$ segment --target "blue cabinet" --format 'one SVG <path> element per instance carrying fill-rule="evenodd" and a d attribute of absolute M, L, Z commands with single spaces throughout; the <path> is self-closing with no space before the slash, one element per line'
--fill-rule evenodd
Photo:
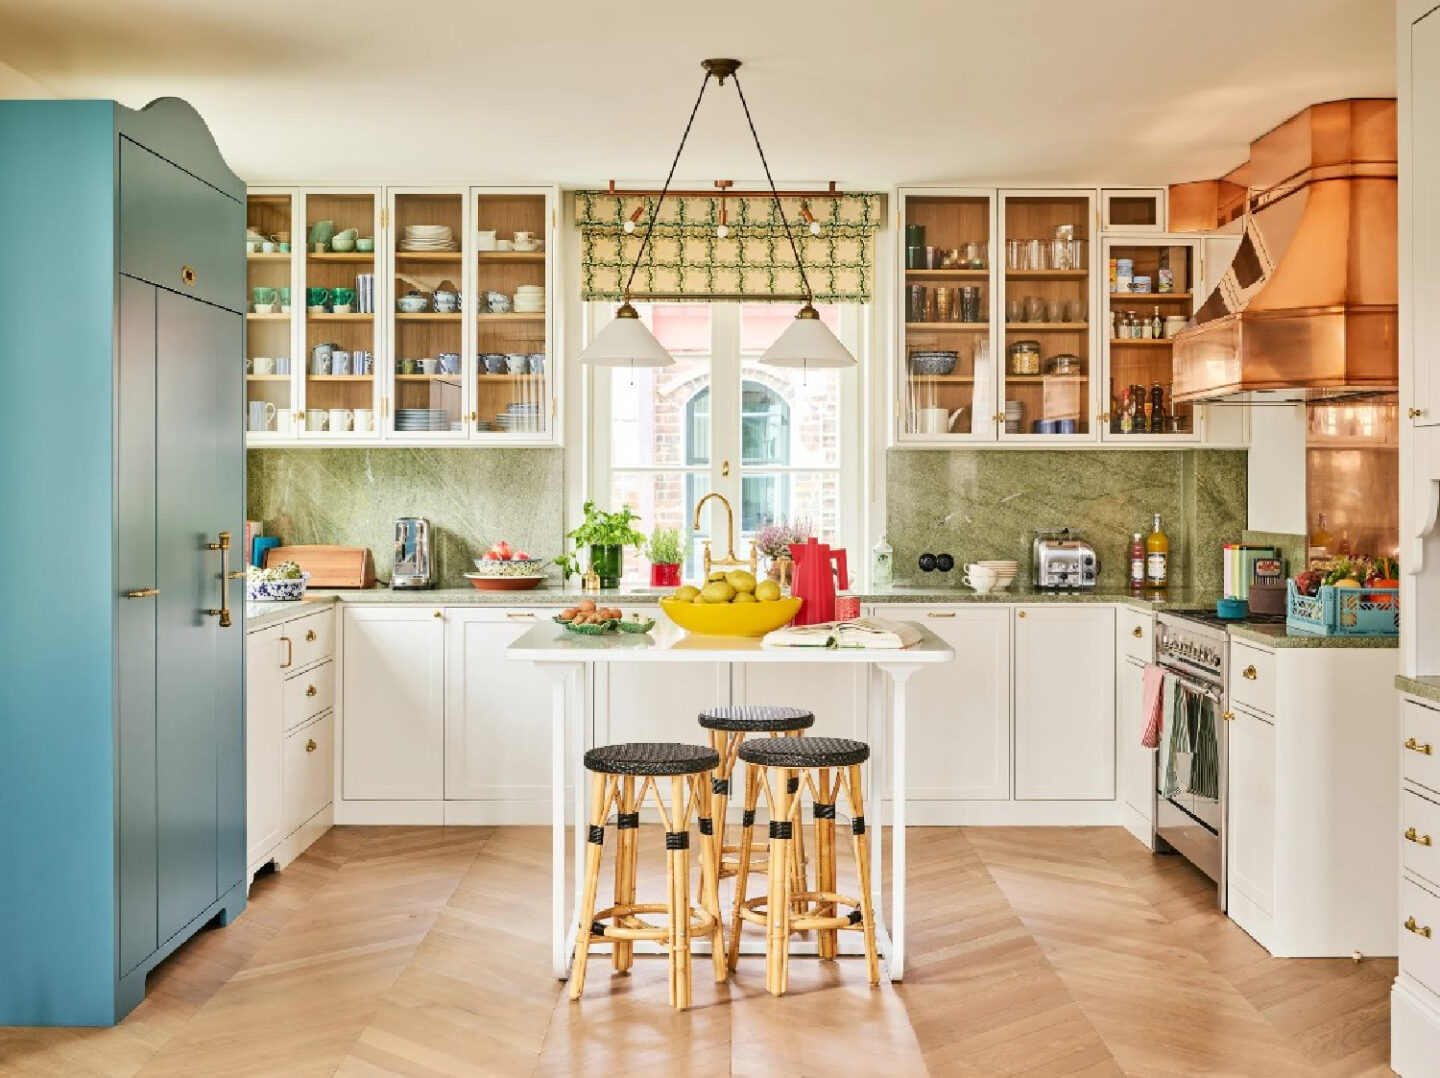
<path fill-rule="evenodd" d="M 0 1025 L 106 1025 L 119 1020 L 143 998 L 147 974 L 198 929 L 230 921 L 244 906 L 243 584 L 225 571 L 243 567 L 244 467 L 243 432 L 244 186 L 226 167 L 201 119 L 185 103 L 165 98 L 138 112 L 101 101 L 0 102 L 0 233 L 8 238 L 0 269 L 0 393 L 8 403 L 0 429 L 0 559 L 9 582 L 0 612 L 0 997 Z"/>

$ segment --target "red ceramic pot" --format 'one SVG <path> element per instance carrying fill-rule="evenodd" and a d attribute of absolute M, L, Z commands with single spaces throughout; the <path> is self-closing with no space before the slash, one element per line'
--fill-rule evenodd
<path fill-rule="evenodd" d="M 678 587 L 681 583 L 681 564 L 652 564 L 650 568 L 650 583 L 652 587 Z"/>

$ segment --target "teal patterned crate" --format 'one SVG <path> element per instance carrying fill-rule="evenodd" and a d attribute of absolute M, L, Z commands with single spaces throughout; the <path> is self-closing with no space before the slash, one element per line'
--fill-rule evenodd
<path fill-rule="evenodd" d="M 1398 636 L 1399 614 L 1399 588 L 1344 588 L 1324 584 L 1317 595 L 1312 597 L 1300 594 L 1293 579 L 1287 582 L 1288 600 L 1286 626 L 1289 631 L 1325 636 Z"/>

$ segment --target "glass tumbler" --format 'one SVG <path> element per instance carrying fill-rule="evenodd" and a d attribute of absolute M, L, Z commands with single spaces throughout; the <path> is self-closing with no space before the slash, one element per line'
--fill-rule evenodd
<path fill-rule="evenodd" d="M 1010 323 L 1018 323 L 1025 321 L 1025 303 L 1022 297 L 1011 297 L 1006 300 L 1006 320 Z"/>
<path fill-rule="evenodd" d="M 1006 246 L 1007 268 L 1014 270 L 1023 270 L 1031 268 L 1028 263 L 1028 246 L 1025 240 L 1012 239 L 1007 241 Z"/>
<path fill-rule="evenodd" d="M 913 285 L 908 287 L 906 317 L 907 322 L 915 323 L 924 321 L 927 287 L 920 285 Z"/>
<path fill-rule="evenodd" d="M 1024 298 L 1024 316 L 1023 321 L 1033 323 L 1045 321 L 1046 309 L 1045 301 L 1041 296 L 1031 295 Z"/>

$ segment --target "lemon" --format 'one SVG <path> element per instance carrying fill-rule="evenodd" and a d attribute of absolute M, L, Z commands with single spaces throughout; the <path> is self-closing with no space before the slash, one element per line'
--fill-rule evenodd
<path fill-rule="evenodd" d="M 749 603 L 757 603 L 758 601 L 752 592 L 744 591 L 737 591 L 733 600 L 734 604 Z"/>
<path fill-rule="evenodd" d="M 759 582 L 754 588 L 754 596 L 758 601 L 767 602 L 778 601 L 781 597 L 781 590 L 778 582 L 768 579 Z"/>
<path fill-rule="evenodd" d="M 697 593 L 691 601 L 693 605 L 706 605 L 706 600 L 702 595 Z"/>
<path fill-rule="evenodd" d="M 1360 588 L 1363 586 L 1360 583 L 1352 578 L 1344 578 L 1335 582 L 1334 586 L 1342 588 Z"/>
<path fill-rule="evenodd" d="M 736 594 L 734 588 L 723 580 L 709 582 L 701 591 L 701 595 L 705 602 L 715 604 L 721 604 L 730 602 Z"/>
<path fill-rule="evenodd" d="M 708 574 L 707 582 L 718 582 L 725 581 L 726 577 L 726 570 L 718 569 L 714 569 Z"/>
<path fill-rule="evenodd" d="M 674 592 L 673 598 L 680 601 L 687 602 L 692 602 L 698 597 L 700 593 L 699 589 L 691 585 L 683 585 Z"/>
<path fill-rule="evenodd" d="M 754 591 L 757 585 L 754 575 L 746 570 L 732 570 L 725 575 L 725 581 L 739 593 L 750 593 Z"/>

